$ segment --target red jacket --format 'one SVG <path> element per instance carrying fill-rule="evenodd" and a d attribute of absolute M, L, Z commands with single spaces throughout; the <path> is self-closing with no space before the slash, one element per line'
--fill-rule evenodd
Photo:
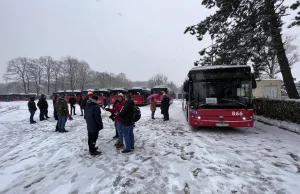
<path fill-rule="evenodd" d="M 123 107 L 125 103 L 124 99 L 123 97 L 122 101 L 118 101 L 114 107 L 113 109 L 108 109 L 108 111 L 115 114 L 116 116 L 115 117 L 115 121 L 118 122 L 122 122 L 122 118 L 121 117 L 116 115 L 118 113 L 119 113 L 122 108 Z"/>

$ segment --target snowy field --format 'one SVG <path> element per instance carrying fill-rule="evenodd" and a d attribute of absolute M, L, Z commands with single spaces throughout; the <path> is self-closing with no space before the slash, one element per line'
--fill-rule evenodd
<path fill-rule="evenodd" d="M 53 118 L 52 102 L 49 101 L 50 108 L 49 114 L 52 118 L 47 121 L 40 122 L 36 112 L 35 119 L 38 123 L 33 125 L 29 125 L 29 113 L 27 109 L 27 102 L 0 102 L 0 193 L 15 194 L 38 194 L 49 193 L 53 194 L 136 193 L 142 194 L 167 193 L 182 193 L 209 194 L 213 193 L 284 194 L 300 194 L 300 136 L 296 134 L 281 129 L 256 122 L 253 129 L 195 129 L 188 126 L 183 116 L 180 102 L 175 102 L 170 108 L 170 122 L 163 122 L 161 114 L 155 114 L 160 119 L 151 120 L 149 106 L 142 107 L 142 118 L 135 129 L 136 149 L 132 155 L 122 155 L 115 149 L 113 137 L 115 132 L 112 121 L 108 117 L 108 113 L 103 113 L 104 128 L 101 132 L 97 143 L 103 155 L 95 157 L 89 156 L 87 148 L 87 139 L 86 124 L 82 117 L 76 115 L 73 121 L 67 121 L 66 129 L 71 132 L 62 134 L 54 132 L 56 123 Z"/>

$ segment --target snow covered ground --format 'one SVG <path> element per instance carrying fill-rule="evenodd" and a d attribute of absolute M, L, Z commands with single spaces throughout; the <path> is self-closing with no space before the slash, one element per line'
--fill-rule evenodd
<path fill-rule="evenodd" d="M 115 140 L 111 139 L 115 133 L 112 121 L 108 117 L 108 113 L 103 113 L 103 119 L 105 127 L 101 132 L 97 143 L 103 155 L 95 157 L 88 156 L 86 124 L 82 117 L 76 115 L 73 121 L 67 121 L 66 129 L 71 132 L 63 134 L 54 132 L 56 123 L 53 118 L 47 121 L 38 122 L 38 111 L 35 118 L 38 123 L 34 125 L 29 125 L 29 115 L 26 102 L 0 102 L 0 193 L 18 194 L 22 193 L 35 194 L 48 193 L 52 194 L 111 193 L 163 193 L 199 193 L 203 194 L 218 193 L 259 193 L 298 194 L 300 190 L 300 135 L 258 122 L 255 123 L 255 128 L 243 129 L 195 129 L 188 126 L 183 116 L 180 102 L 175 102 L 170 108 L 170 122 L 163 122 L 160 114 L 155 115 L 161 119 L 151 120 L 149 106 L 142 107 L 142 118 L 135 129 L 136 149 L 132 155 L 122 155 L 114 147 Z M 52 102 L 48 101 L 50 105 L 49 115 L 52 117 Z"/>

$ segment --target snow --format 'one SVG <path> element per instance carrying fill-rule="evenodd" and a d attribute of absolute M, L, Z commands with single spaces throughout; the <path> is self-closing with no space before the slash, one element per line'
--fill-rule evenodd
<path fill-rule="evenodd" d="M 74 116 L 74 121 L 68 121 L 66 127 L 70 132 L 64 134 L 54 133 L 56 121 L 52 118 L 47 121 L 38 121 L 38 111 L 34 118 L 39 122 L 33 125 L 29 125 L 29 113 L 27 109 L 27 102 L 0 102 L 0 193 L 11 194 L 20 193 L 24 194 L 63 193 L 74 193 L 78 194 L 89 193 L 187 193 L 259 193 L 273 193 L 298 194 L 300 189 L 300 158 L 299 135 L 282 129 L 259 122 L 255 122 L 255 127 L 242 129 L 204 128 L 199 129 L 189 127 L 186 122 L 179 101 L 174 101 L 170 108 L 170 122 L 164 122 L 158 109 L 156 114 L 157 120 L 151 120 L 149 106 L 141 107 L 142 117 L 134 130 L 136 143 L 134 154 L 128 155 L 122 155 L 112 145 L 116 142 L 112 138 L 115 132 L 113 122 L 108 118 L 109 114 L 103 111 L 102 115 L 105 128 L 100 133 L 97 145 L 102 152 L 101 156 L 93 157 L 88 155 L 86 124 L 81 116 Z M 49 99 L 49 116 L 53 115 L 52 103 Z"/>
<path fill-rule="evenodd" d="M 292 123 L 284 121 L 274 120 L 275 119 L 265 118 L 266 117 L 256 115 L 255 117 L 258 121 L 271 125 L 278 127 L 282 129 L 286 130 L 300 134 L 300 125 L 296 124 L 297 123 Z"/>

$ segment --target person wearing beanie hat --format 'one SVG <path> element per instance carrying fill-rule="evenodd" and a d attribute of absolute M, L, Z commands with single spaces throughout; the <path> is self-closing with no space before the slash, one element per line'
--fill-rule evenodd
<path fill-rule="evenodd" d="M 97 140 L 99 135 L 99 131 L 103 129 L 103 124 L 101 116 L 101 111 L 99 102 L 97 101 L 99 96 L 93 95 L 87 102 L 85 113 L 86 117 L 87 128 L 88 134 L 88 142 L 89 150 L 90 154 L 94 156 L 102 154 L 101 153 L 101 152 L 97 150 L 96 143 Z"/>
<path fill-rule="evenodd" d="M 115 115 L 115 124 L 117 130 L 118 136 L 118 141 L 115 145 L 117 149 L 122 148 L 124 147 L 123 138 L 123 128 L 122 117 L 121 117 L 117 115 L 116 114 L 120 112 L 125 103 L 125 100 L 123 94 L 120 93 L 118 96 L 118 98 L 115 105 L 112 109 L 106 108 L 105 110 L 110 112 Z"/>
<path fill-rule="evenodd" d="M 89 97 L 92 97 L 93 96 L 93 92 L 91 91 L 89 91 L 88 94 Z"/>

